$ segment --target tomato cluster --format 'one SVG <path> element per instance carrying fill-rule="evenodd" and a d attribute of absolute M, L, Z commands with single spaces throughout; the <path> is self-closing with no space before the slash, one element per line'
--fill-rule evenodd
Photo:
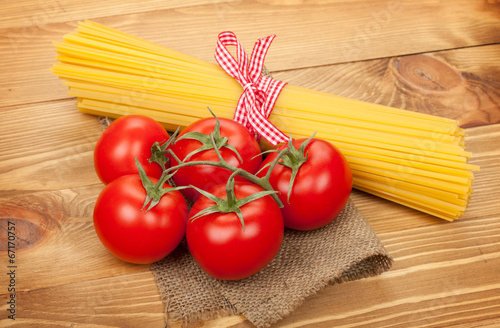
<path fill-rule="evenodd" d="M 140 264 L 151 263 L 162 259 L 178 246 L 185 234 L 188 211 L 187 203 L 179 191 L 173 190 L 162 197 L 160 202 L 149 211 L 142 210 L 146 196 L 146 191 L 141 180 L 135 160 L 136 158 L 147 174 L 155 183 L 162 176 L 162 167 L 157 163 L 149 163 L 153 143 L 162 142 L 169 138 L 168 134 L 162 126 L 154 120 L 143 116 L 131 115 L 118 118 L 103 132 L 97 143 L 94 152 L 94 163 L 96 172 L 101 181 L 106 185 L 99 195 L 94 208 L 94 227 L 99 238 L 105 247 L 117 257 L 125 261 Z"/>
<path fill-rule="evenodd" d="M 178 135 L 169 136 L 160 124 L 149 118 L 136 115 L 120 117 L 104 131 L 95 148 L 94 161 L 97 174 L 105 186 L 95 203 L 94 222 L 96 233 L 105 247 L 118 258 L 133 263 L 151 263 L 166 257 L 185 237 L 190 253 L 202 269 L 215 278 L 230 280 L 242 279 L 254 274 L 266 266 L 273 259 L 280 249 L 285 229 L 312 230 L 326 225 L 336 218 L 348 200 L 352 185 L 351 171 L 343 155 L 332 144 L 316 138 L 294 140 L 279 146 L 263 159 L 259 144 L 248 130 L 234 120 L 212 117 L 200 120 L 190 125 Z"/>

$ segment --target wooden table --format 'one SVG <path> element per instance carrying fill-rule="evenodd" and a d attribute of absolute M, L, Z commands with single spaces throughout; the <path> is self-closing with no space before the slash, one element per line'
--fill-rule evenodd
<path fill-rule="evenodd" d="M 0 251 L 0 327 L 163 327 L 167 319 L 152 274 L 147 265 L 130 265 L 116 259 L 107 252 L 96 237 L 92 222 L 93 205 L 102 186 L 93 170 L 93 148 L 102 130 L 97 118 L 77 112 L 74 100 L 66 95 L 66 87 L 48 70 L 56 59 L 52 43 L 74 29 L 78 20 L 91 19 L 212 62 L 217 33 L 226 30 L 234 31 L 249 52 L 257 38 L 277 34 L 266 61 L 266 66 L 276 78 L 300 86 L 396 107 L 458 119 L 467 130 L 467 149 L 474 153 L 471 162 L 481 166 L 474 182 L 474 192 L 467 211 L 460 220 L 449 223 L 358 191 L 353 191 L 353 198 L 395 260 L 392 270 L 377 277 L 331 286 L 311 297 L 291 315 L 278 323 L 275 327 L 406 327 L 410 325 L 422 327 L 498 327 L 500 316 L 500 123 L 500 4 L 497 0 L 419 1 L 339 1 L 262 0 L 258 1 L 161 0 L 147 1 L 133 0 L 3 1 L 0 26 L 0 220 L 2 225 Z M 244 317 L 234 316 L 203 322 L 200 327 L 251 327 Z M 15 258 L 8 258 L 8 229 L 15 223 Z M 15 288 L 15 321 L 9 318 L 10 286 Z"/>

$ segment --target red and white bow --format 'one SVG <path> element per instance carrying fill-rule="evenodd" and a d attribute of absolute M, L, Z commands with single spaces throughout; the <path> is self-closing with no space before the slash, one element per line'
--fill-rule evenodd
<path fill-rule="evenodd" d="M 233 32 L 226 31 L 219 34 L 215 55 L 217 62 L 228 74 L 239 82 L 243 88 L 243 92 L 241 95 L 235 111 L 234 120 L 242 124 L 253 133 L 266 139 L 273 145 L 287 141 L 288 137 L 267 120 L 281 91 L 287 83 L 262 76 L 263 64 L 267 51 L 276 35 L 273 35 L 260 39 L 255 43 L 250 60 Z M 237 46 L 237 61 L 227 49 L 227 46 Z"/>

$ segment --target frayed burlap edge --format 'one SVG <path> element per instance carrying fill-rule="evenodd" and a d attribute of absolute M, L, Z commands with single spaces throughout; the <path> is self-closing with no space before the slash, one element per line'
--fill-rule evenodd
<path fill-rule="evenodd" d="M 191 324 L 230 315 L 243 315 L 257 327 L 268 327 L 287 316 L 304 303 L 307 298 L 330 285 L 376 276 L 391 268 L 393 261 L 365 219 L 357 210 L 350 200 L 345 209 L 338 219 L 328 226 L 313 232 L 299 232 L 287 230 L 285 234 L 284 246 L 273 262 L 256 275 L 240 281 L 222 281 L 214 279 L 203 272 L 190 255 L 185 241 L 167 258 L 151 265 L 162 300 L 166 306 L 167 322 L 181 322 L 184 328 Z M 349 234 L 352 229 L 350 238 L 353 245 L 346 244 L 338 234 Z M 311 240 L 321 243 L 318 249 L 308 249 Z M 338 239 L 338 246 L 328 241 L 323 247 L 325 236 L 334 241 Z M 330 255 L 335 253 L 341 253 L 340 257 Z"/>

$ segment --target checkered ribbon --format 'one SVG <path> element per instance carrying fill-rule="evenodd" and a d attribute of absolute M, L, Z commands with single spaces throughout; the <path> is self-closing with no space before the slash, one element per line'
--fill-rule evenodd
<path fill-rule="evenodd" d="M 282 89 L 287 83 L 269 78 L 262 75 L 263 64 L 267 51 L 276 35 L 273 35 L 260 39 L 255 43 L 250 60 L 233 32 L 223 32 L 219 34 L 215 55 L 215 58 L 220 66 L 232 77 L 238 81 L 244 89 L 241 95 L 235 111 L 234 120 L 242 124 L 253 133 L 257 136 L 262 136 L 273 145 L 287 141 L 288 137 L 285 135 L 267 119 L 270 115 L 276 101 Z M 237 46 L 237 61 L 227 49 L 227 46 Z"/>

